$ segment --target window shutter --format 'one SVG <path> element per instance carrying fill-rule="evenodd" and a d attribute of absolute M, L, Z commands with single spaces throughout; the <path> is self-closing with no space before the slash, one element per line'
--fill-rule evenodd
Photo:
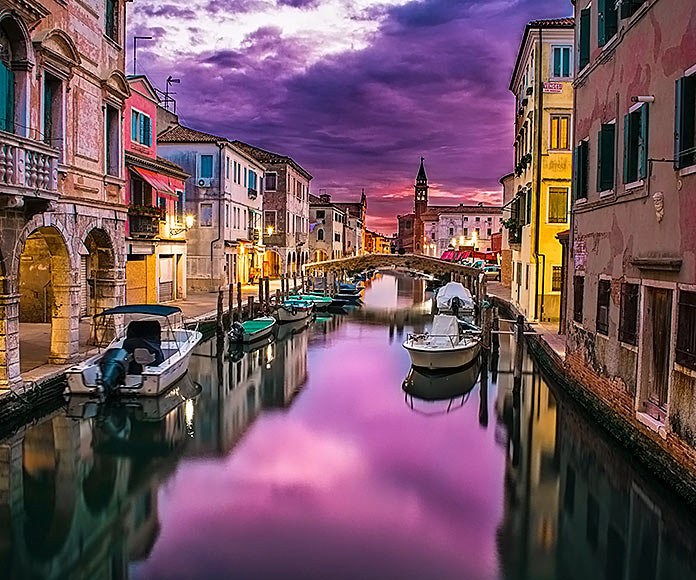
<path fill-rule="evenodd" d="M 598 157 L 599 161 L 598 168 L 598 191 L 605 191 L 613 188 L 614 182 L 614 155 L 615 133 L 615 125 L 611 124 L 607 124 L 602 126 L 599 136 L 598 146 L 599 150 Z"/>
<path fill-rule="evenodd" d="M 618 30 L 618 20 L 617 15 L 616 0 L 606 0 L 607 2 L 605 9 L 605 16 L 604 20 L 605 32 L 605 39 L 608 40 L 615 36 Z"/>
<path fill-rule="evenodd" d="M 580 164 L 579 168 L 580 176 L 580 190 L 579 195 L 583 198 L 587 198 L 589 186 L 589 141 L 582 141 L 580 145 Z"/>
<path fill-rule="evenodd" d="M 554 77 L 558 77 L 562 76 L 562 71 L 561 67 L 562 61 L 562 55 L 563 49 L 558 47 L 553 49 L 553 71 Z"/>
<path fill-rule="evenodd" d="M 598 0 L 598 45 L 603 47 L 606 43 L 606 38 L 607 38 L 605 25 L 606 21 L 606 4 L 607 0 Z M 613 0 L 609 0 L 610 3 Z"/>
<path fill-rule="evenodd" d="M 632 0 L 622 0 L 621 5 L 621 18 L 628 18 L 632 15 L 634 11 L 633 4 Z"/>
<path fill-rule="evenodd" d="M 598 131 L 598 139 L 597 141 L 598 145 L 597 150 L 598 152 L 597 157 L 598 161 L 597 170 L 597 191 L 599 192 L 604 191 L 603 170 L 602 166 L 603 166 L 602 159 L 604 154 L 603 141 L 603 130 Z"/>
<path fill-rule="evenodd" d="M 562 49 L 563 61 L 563 68 L 562 72 L 564 77 L 571 77 L 571 62 L 570 64 L 571 56 L 571 48 L 567 47 Z"/>
<path fill-rule="evenodd" d="M 578 170 L 581 152 L 580 151 L 580 146 L 576 146 L 574 150 L 573 161 L 573 199 L 575 200 L 580 197 L 579 178 L 579 170 Z"/>
<path fill-rule="evenodd" d="M 151 144 L 151 119 L 148 117 L 143 116 L 144 118 L 144 126 L 145 130 L 144 137 L 144 144 L 149 147 Z"/>
<path fill-rule="evenodd" d="M 644 179 L 647 175 L 648 151 L 649 123 L 649 107 L 647 103 L 641 107 L 641 123 L 640 130 L 639 153 L 639 178 Z"/>
<path fill-rule="evenodd" d="M 629 147 L 630 119 L 630 115 L 626 114 L 624 120 L 624 132 L 623 155 L 623 166 L 624 164 L 623 173 L 623 183 L 629 183 L 628 172 L 629 174 Z"/>
<path fill-rule="evenodd" d="M 133 141 L 137 141 L 137 134 L 138 118 L 138 114 L 134 111 L 132 111 L 131 120 L 131 140 Z"/>
<path fill-rule="evenodd" d="M 590 55 L 590 9 L 581 10 L 580 29 L 580 43 L 579 68 L 582 69 L 589 63 Z"/>

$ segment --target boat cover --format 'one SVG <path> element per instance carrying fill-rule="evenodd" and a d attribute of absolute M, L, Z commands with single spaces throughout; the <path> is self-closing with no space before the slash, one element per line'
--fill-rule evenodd
<path fill-rule="evenodd" d="M 436 315 L 434 318 L 431 334 L 435 336 L 459 336 L 458 320 L 454 315 Z"/>
<path fill-rule="evenodd" d="M 112 315 L 129 314 L 140 314 L 167 317 L 173 314 L 181 312 L 181 308 L 172 306 L 153 304 L 133 304 L 131 305 L 124 305 L 105 310 L 95 315 L 95 319 L 97 317 Z"/>
<path fill-rule="evenodd" d="M 475 305 L 471 293 L 461 283 L 455 282 L 450 282 L 444 286 L 438 291 L 436 300 L 438 309 L 441 310 L 443 309 L 448 310 L 450 307 L 450 302 L 453 297 L 458 297 L 462 302 L 462 309 L 473 309 Z"/>

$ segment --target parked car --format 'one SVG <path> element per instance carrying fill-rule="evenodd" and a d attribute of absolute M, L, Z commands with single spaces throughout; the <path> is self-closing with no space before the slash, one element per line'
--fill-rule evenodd
<path fill-rule="evenodd" d="M 499 265 L 487 265 L 484 269 L 484 273 L 486 280 L 491 280 L 500 281 L 501 277 L 501 270 Z"/>

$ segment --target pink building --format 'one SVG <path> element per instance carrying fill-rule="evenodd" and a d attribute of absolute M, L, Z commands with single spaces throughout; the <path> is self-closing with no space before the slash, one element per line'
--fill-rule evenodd
<path fill-rule="evenodd" d="M 184 182 L 189 176 L 180 166 L 157 155 L 157 109 L 159 100 L 155 90 L 145 76 L 128 77 L 131 93 L 126 103 L 124 118 L 124 138 L 126 170 L 126 198 L 128 203 L 126 283 L 126 302 L 131 303 L 160 303 L 186 297 L 186 222 L 184 210 Z"/>

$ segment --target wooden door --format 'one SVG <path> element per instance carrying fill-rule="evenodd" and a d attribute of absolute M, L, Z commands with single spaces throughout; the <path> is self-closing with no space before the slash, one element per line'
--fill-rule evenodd
<path fill-rule="evenodd" d="M 666 414 L 669 374 L 671 331 L 672 290 L 657 288 L 649 288 L 646 309 L 646 319 L 650 331 L 647 335 L 647 356 L 648 372 L 646 409 L 648 414 L 661 421 L 665 420 Z"/>

